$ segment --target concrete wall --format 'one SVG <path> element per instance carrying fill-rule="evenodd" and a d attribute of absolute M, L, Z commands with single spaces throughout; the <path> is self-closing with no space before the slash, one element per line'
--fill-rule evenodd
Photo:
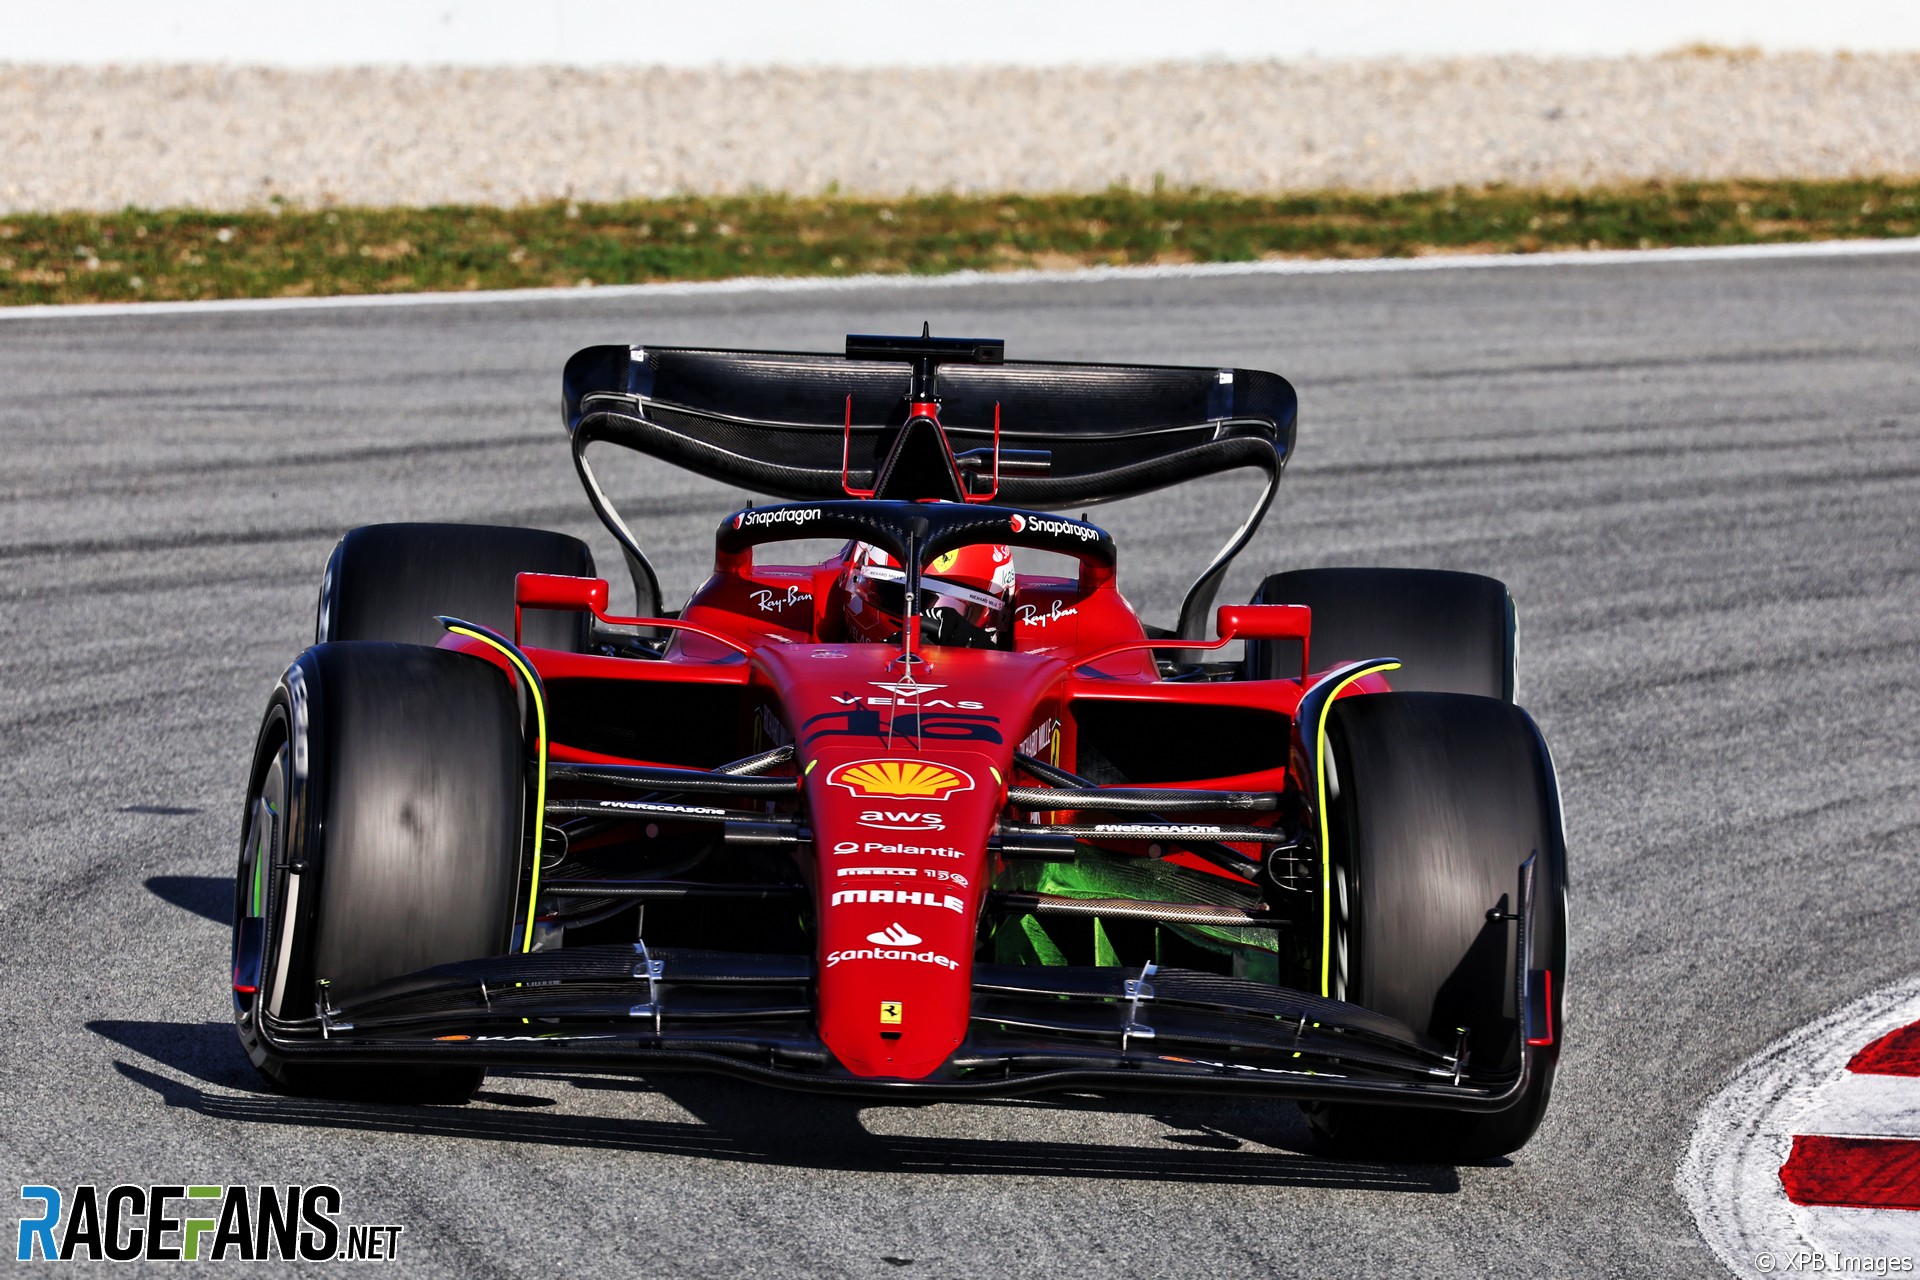
<path fill-rule="evenodd" d="M 332 0 L 301 5 L 269 0 L 0 0 L 0 63 L 220 62 L 295 67 L 363 64 L 792 65 L 1118 64 L 1211 57 L 1241 60 L 1490 54 L 1601 55 L 1652 53 L 1695 42 L 1779 50 L 1920 50 L 1920 0 L 1619 0 L 1579 6 L 1545 0 L 1244 0 L 936 0 L 913 5 L 894 0 Z"/>

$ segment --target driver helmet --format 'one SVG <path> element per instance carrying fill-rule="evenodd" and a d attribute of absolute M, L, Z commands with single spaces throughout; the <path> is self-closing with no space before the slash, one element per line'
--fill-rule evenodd
<path fill-rule="evenodd" d="M 1015 577 L 1011 550 L 1005 545 L 975 544 L 947 552 L 927 565 L 920 578 L 921 635 L 928 642 L 970 648 L 1008 648 L 1012 647 Z M 846 624 L 850 637 L 873 641 L 896 641 L 903 630 L 905 573 L 899 563 L 883 551 L 868 544 L 855 543 L 839 581 L 846 595 Z"/>

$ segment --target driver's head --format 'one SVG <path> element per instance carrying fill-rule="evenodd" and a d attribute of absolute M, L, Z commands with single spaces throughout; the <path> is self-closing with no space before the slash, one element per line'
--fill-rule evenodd
<path fill-rule="evenodd" d="M 928 565 L 920 578 L 921 635 L 927 642 L 973 648 L 1011 648 L 1013 636 L 1013 602 L 1015 579 L 1011 551 L 1004 545 L 977 544 L 948 552 Z M 904 569 L 887 554 L 864 543 L 856 543 L 842 572 L 841 585 L 846 594 L 846 621 L 850 637 L 875 641 L 894 641 L 904 626 Z"/>

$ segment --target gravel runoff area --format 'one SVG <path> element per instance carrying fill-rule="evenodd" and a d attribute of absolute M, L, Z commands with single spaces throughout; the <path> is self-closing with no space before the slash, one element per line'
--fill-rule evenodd
<path fill-rule="evenodd" d="M 1705 50 L 1651 58 L 1175 63 L 1139 68 L 867 70 L 771 69 L 343 69 L 313 72 L 172 65 L 96 69 L 0 66 L 0 212 L 157 207 L 247 208 L 279 199 L 303 205 L 509 204 L 763 190 L 795 193 L 1056 192 L 1168 183 L 1237 191 L 1398 190 L 1457 185 L 1583 186 L 1649 179 L 1827 177 L 1920 174 L 1920 55 L 1770 55 Z"/>

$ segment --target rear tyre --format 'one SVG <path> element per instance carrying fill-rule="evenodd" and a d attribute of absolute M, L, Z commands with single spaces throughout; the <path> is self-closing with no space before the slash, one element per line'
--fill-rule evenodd
<path fill-rule="evenodd" d="M 317 613 L 316 641 L 376 640 L 432 645 L 443 635 L 435 615 L 455 616 L 512 635 L 516 576 L 520 571 L 595 577 L 591 549 L 573 536 L 533 529 L 459 524 L 405 523 L 363 526 L 350 530 L 333 550 L 323 579 Z M 590 620 L 587 614 L 539 610 L 523 615 L 523 645 L 578 651 L 586 649 Z"/>
<path fill-rule="evenodd" d="M 1346 662 L 1386 656 L 1400 658 L 1402 667 L 1386 676 L 1394 690 L 1466 693 L 1514 701 L 1516 619 L 1511 599 L 1503 583 L 1480 575 L 1440 570 L 1385 568 L 1330 568 L 1292 571 L 1268 576 L 1252 600 L 1256 604 L 1301 604 L 1311 607 L 1310 659 L 1318 671 Z M 1300 642 L 1296 640 L 1248 641 L 1248 676 L 1255 679 L 1294 678 L 1300 674 Z"/>
<path fill-rule="evenodd" d="M 1527 713 L 1491 698 L 1411 692 L 1339 700 L 1330 711 L 1328 733 L 1338 797 L 1330 801 L 1329 826 L 1334 875 L 1328 994 L 1389 1015 L 1448 1044 L 1466 1027 L 1470 1071 L 1501 1072 L 1517 1069 L 1521 1045 L 1513 982 L 1519 931 L 1513 922 L 1487 920 L 1489 909 L 1518 910 L 1521 866 L 1534 858 L 1534 965 L 1551 971 L 1553 1042 L 1534 1049 L 1534 1074 L 1519 1101 L 1505 1112 L 1477 1113 L 1347 1103 L 1307 1105 L 1308 1121 L 1328 1148 L 1344 1154 L 1457 1163 L 1498 1157 L 1519 1149 L 1535 1132 L 1549 1102 L 1563 1027 L 1561 1016 L 1567 953 L 1564 841 L 1551 759 Z"/>
<path fill-rule="evenodd" d="M 321 1096 L 448 1102 L 468 1099 L 485 1075 L 484 1068 L 344 1065 L 289 1057 L 261 1032 L 262 1013 L 290 1023 L 317 1018 L 321 995 L 333 1005 L 379 982 L 432 966 L 507 951 L 520 881 L 526 767 L 515 695 L 497 667 L 465 654 L 410 645 L 343 643 L 315 646 L 296 660 L 273 695 L 256 748 L 234 901 L 234 1010 L 241 1043 L 261 1075 L 291 1093 Z"/>

